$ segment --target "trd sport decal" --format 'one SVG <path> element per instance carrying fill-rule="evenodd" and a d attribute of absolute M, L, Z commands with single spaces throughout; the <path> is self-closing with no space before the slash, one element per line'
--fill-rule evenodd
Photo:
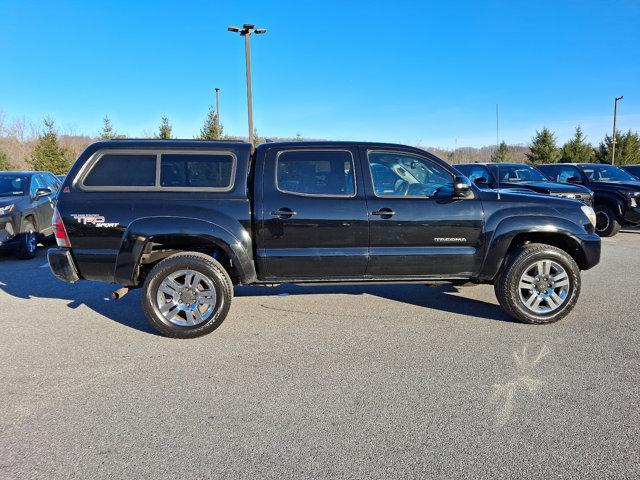
<path fill-rule="evenodd" d="M 76 219 L 78 223 L 85 225 L 93 225 L 102 228 L 106 228 L 117 227 L 119 223 L 108 223 L 105 221 L 105 217 L 99 214 L 71 214 L 72 217 Z"/>

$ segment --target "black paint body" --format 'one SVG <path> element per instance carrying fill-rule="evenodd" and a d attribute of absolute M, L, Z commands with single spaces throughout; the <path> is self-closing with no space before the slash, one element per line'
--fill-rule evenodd
<path fill-rule="evenodd" d="M 185 141 L 129 141 L 103 142 L 91 145 L 79 158 L 66 178 L 57 205 L 70 239 L 74 270 L 80 278 L 137 286 L 142 282 L 140 260 L 152 243 L 209 245 L 230 260 L 236 283 L 261 283 L 339 281 L 407 281 L 437 279 L 492 281 L 514 240 L 519 235 L 538 235 L 564 239 L 572 245 L 583 269 L 590 268 L 599 262 L 600 242 L 576 200 L 504 192 L 499 200 L 494 192 L 473 188 L 465 198 L 387 198 L 374 196 L 366 152 L 378 150 L 408 153 L 419 156 L 442 167 L 453 176 L 460 176 L 450 165 L 422 150 L 401 145 L 339 142 L 298 142 L 261 144 L 252 154 L 250 145 L 244 143 Z M 232 152 L 237 159 L 236 180 L 230 192 L 99 192 L 82 190 L 76 179 L 84 164 L 99 149 L 125 149 L 154 151 L 158 149 L 219 150 Z M 283 193 L 275 187 L 275 159 L 279 152 L 298 149 L 348 150 L 354 158 L 356 195 L 349 198 L 319 197 Z M 78 214 L 98 214 L 118 226 L 107 228 L 79 223 L 73 216 Z M 55 249 L 50 252 L 51 265 L 64 263 L 68 249 Z M 382 209 L 394 210 L 393 216 L 371 214 Z"/>

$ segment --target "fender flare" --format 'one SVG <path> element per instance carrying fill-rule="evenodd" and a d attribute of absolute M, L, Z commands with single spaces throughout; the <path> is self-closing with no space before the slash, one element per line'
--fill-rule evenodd
<path fill-rule="evenodd" d="M 23 231 L 23 227 L 25 220 L 29 217 L 33 218 L 33 222 L 37 232 L 39 232 L 39 228 L 37 216 L 35 209 L 30 209 L 21 213 L 20 217 L 17 219 L 18 221 L 16 226 L 17 228 L 16 234 L 20 234 L 24 233 Z"/>
<path fill-rule="evenodd" d="M 612 209 L 617 217 L 618 221 L 621 221 L 624 216 L 624 213 L 626 208 L 626 204 L 623 197 L 619 193 L 615 192 L 605 191 L 607 192 L 599 192 L 594 194 L 594 203 L 593 207 L 597 210 L 597 205 L 604 205 Z"/>
<path fill-rule="evenodd" d="M 199 219 L 186 217 L 145 217 L 134 221 L 128 226 L 123 236 L 120 249 L 117 256 L 114 277 L 115 282 L 127 286 L 134 286 L 138 284 L 138 275 L 140 260 L 146 245 L 155 238 L 162 236 L 178 235 L 182 237 L 192 237 L 207 241 L 224 251 L 231 260 L 239 275 L 240 283 L 251 283 L 255 281 L 256 275 L 255 265 L 253 260 L 251 239 L 238 223 L 239 234 L 234 234 L 227 229 L 214 223 Z M 244 232 L 243 239 L 237 238 Z"/>
<path fill-rule="evenodd" d="M 587 234 L 582 227 L 565 218 L 550 216 L 532 216 L 523 216 L 507 217 L 500 221 L 492 233 L 488 242 L 479 276 L 481 280 L 492 280 L 500 269 L 513 239 L 520 234 L 538 234 L 536 233 L 562 235 L 569 238 L 582 248 L 579 236 Z"/>

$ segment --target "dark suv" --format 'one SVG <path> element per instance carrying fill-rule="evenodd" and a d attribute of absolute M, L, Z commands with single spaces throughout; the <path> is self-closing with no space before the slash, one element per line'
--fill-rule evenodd
<path fill-rule="evenodd" d="M 14 248 L 19 258 L 26 259 L 33 258 L 37 252 L 37 243 L 40 236 L 47 236 L 53 234 L 52 219 L 54 208 L 54 201 L 62 183 L 52 174 L 48 172 L 24 172 L 6 171 L 0 173 L 0 248 Z"/>
<path fill-rule="evenodd" d="M 582 186 L 550 181 L 541 173 L 533 167 L 527 164 L 507 163 L 475 163 L 455 165 L 456 169 L 466 176 L 480 188 L 486 189 L 507 188 L 574 199 L 591 206 L 593 199 L 593 193 L 588 189 Z"/>
<path fill-rule="evenodd" d="M 617 234 L 622 225 L 640 225 L 640 181 L 629 173 L 615 166 L 607 164 L 546 164 L 538 168 L 553 181 L 564 182 L 569 184 L 585 186 L 593 191 L 596 215 L 596 232 L 601 236 L 608 237 Z"/>

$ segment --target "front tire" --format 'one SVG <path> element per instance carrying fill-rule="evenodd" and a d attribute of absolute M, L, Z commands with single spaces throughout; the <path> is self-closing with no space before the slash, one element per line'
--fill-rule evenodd
<path fill-rule="evenodd" d="M 621 228 L 621 224 L 617 219 L 616 215 L 613 209 L 605 205 L 599 205 L 595 207 L 596 219 L 596 225 L 595 229 L 597 234 L 602 237 L 611 237 L 616 235 Z"/>
<path fill-rule="evenodd" d="M 569 314 L 576 304 L 581 288 L 580 270 L 573 258 L 563 250 L 546 244 L 528 244 L 512 252 L 506 260 L 494 284 L 496 296 L 501 306 L 509 315 L 522 322 L 533 324 L 543 324 L 555 322 Z"/>
<path fill-rule="evenodd" d="M 218 328 L 227 316 L 233 295 L 233 286 L 230 278 L 222 265 L 210 256 L 195 252 L 186 252 L 173 255 L 159 262 L 151 271 L 144 282 L 142 300 L 145 316 L 152 326 L 166 336 L 176 338 L 195 338 L 209 333 Z"/>
<path fill-rule="evenodd" d="M 37 244 L 38 240 L 35 227 L 31 221 L 26 221 L 23 227 L 23 233 L 20 234 L 16 255 L 18 259 L 33 259 L 37 254 Z"/>

